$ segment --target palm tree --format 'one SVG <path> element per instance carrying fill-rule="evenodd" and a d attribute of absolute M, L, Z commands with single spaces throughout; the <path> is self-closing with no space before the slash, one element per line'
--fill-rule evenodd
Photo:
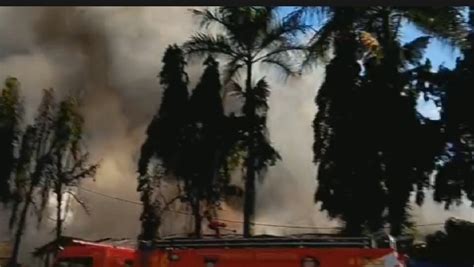
<path fill-rule="evenodd" d="M 226 67 L 224 73 L 224 84 L 226 84 L 238 74 L 242 69 L 246 69 L 245 86 L 247 105 L 254 105 L 252 89 L 253 66 L 257 63 L 267 64 L 282 71 L 289 76 L 298 73 L 296 64 L 292 64 L 295 53 L 303 51 L 303 47 L 296 44 L 300 33 L 304 33 L 307 27 L 300 23 L 300 14 L 294 14 L 281 21 L 275 19 L 274 7 L 241 7 L 237 8 L 225 7 L 219 7 L 202 10 L 193 10 L 194 14 L 200 18 L 201 26 L 208 31 L 194 34 L 183 46 L 186 53 L 191 56 L 207 54 L 213 54 L 226 60 Z M 254 145 L 255 135 L 251 130 L 247 142 L 247 153 L 245 182 L 244 227 L 243 232 L 244 236 L 251 236 L 250 222 L 254 213 L 255 197 L 255 180 L 258 170 L 254 160 L 257 152 Z M 250 107 L 247 115 L 250 121 L 254 121 L 255 113 L 255 107 Z M 210 26 L 215 26 L 218 32 L 211 32 Z"/>

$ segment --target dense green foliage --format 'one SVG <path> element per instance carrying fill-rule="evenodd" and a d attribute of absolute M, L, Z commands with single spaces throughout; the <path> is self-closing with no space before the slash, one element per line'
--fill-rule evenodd
<path fill-rule="evenodd" d="M 445 202 L 448 208 L 453 201 L 459 203 L 464 193 L 472 199 L 470 139 L 471 134 L 470 113 L 461 111 L 468 109 L 471 63 L 469 39 L 462 8 L 338 7 L 303 7 L 281 19 L 276 18 L 273 7 L 220 7 L 194 11 L 206 31 L 194 34 L 183 46 L 184 53 L 191 56 L 214 55 L 223 60 L 224 85 L 236 88 L 234 93 L 243 99 L 242 116 L 223 116 L 222 103 L 218 93 L 220 86 L 217 62 L 209 58 L 201 81 L 188 100 L 185 88 L 184 55 L 180 54 L 174 69 L 164 66 L 162 73 L 167 69 L 176 79 L 172 98 L 168 87 L 164 88 L 163 103 L 148 132 L 149 137 L 142 148 L 139 172 L 143 177 L 148 161 L 153 155 L 161 161 L 165 173 L 170 172 L 185 183 L 185 200 L 194 208 L 196 236 L 200 234 L 200 201 L 217 202 L 225 195 L 229 167 L 243 164 L 244 175 L 244 235 L 250 235 L 255 205 L 255 183 L 257 177 L 263 178 L 265 169 L 279 159 L 278 153 L 272 148 L 266 128 L 267 99 L 269 86 L 263 79 L 253 85 L 254 68 L 257 63 L 268 63 L 288 74 L 298 74 L 298 59 L 304 59 L 305 64 L 327 62 L 324 80 L 316 99 L 318 109 L 314 122 L 314 161 L 318 167 L 315 201 L 333 218 L 340 219 L 345 225 L 344 231 L 349 234 L 378 231 L 387 225 L 396 236 L 412 226 L 409 210 L 413 200 L 419 205 L 423 205 L 426 189 L 434 189 L 435 200 Z M 459 60 L 456 69 L 433 71 L 430 61 L 424 59 L 424 52 L 431 39 L 437 39 L 452 47 L 463 47 L 463 58 Z M 441 120 L 433 120 L 422 116 L 417 109 L 417 98 L 422 97 L 436 101 L 442 112 Z M 297 42 L 303 33 L 310 28 L 302 22 L 308 14 L 315 14 L 320 27 L 310 39 L 306 48 Z M 405 44 L 400 41 L 402 23 L 411 23 L 425 34 Z M 161 110 L 172 110 L 166 103 L 176 103 L 172 123 L 157 127 L 158 122 L 171 115 L 161 114 Z M 245 73 L 243 87 L 236 80 L 241 70 Z M 153 125 L 168 134 L 150 133 Z M 156 144 L 164 142 L 163 148 Z M 333 55 L 329 61 L 329 50 Z"/>

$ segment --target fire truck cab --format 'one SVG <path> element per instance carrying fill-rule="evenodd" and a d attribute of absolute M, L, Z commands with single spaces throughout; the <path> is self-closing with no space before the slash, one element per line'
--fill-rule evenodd
<path fill-rule="evenodd" d="M 76 241 L 77 245 L 69 246 L 62 249 L 57 255 L 54 263 L 54 267 L 131 267 L 134 265 L 135 255 L 135 250 L 131 248 L 119 247 L 111 245 L 99 244 L 91 242 Z"/>

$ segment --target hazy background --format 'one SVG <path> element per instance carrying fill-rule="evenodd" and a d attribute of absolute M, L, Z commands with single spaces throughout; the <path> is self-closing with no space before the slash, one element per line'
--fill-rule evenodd
<path fill-rule="evenodd" d="M 139 150 L 145 136 L 145 129 L 158 107 L 161 95 L 157 74 L 160 70 L 162 54 L 168 45 L 174 43 L 180 44 L 188 38 L 196 25 L 186 7 L 80 8 L 67 7 L 21 8 L 0 7 L 0 80 L 13 75 L 20 80 L 26 105 L 26 120 L 30 122 L 40 100 L 42 89 L 52 87 L 62 96 L 73 92 L 82 94 L 83 110 L 86 120 L 86 141 L 94 160 L 101 160 L 101 165 L 95 182 L 87 182 L 82 187 L 104 194 L 138 202 L 138 195 L 136 191 L 136 163 Z M 338 226 L 336 221 L 330 222 L 312 201 L 316 185 L 315 169 L 312 159 L 313 134 L 311 124 L 316 110 L 314 98 L 325 73 L 319 68 L 312 72 L 285 82 L 268 77 L 272 91 L 270 102 L 269 126 L 272 141 L 284 159 L 270 170 L 264 182 L 258 189 L 256 221 L 264 223 L 319 226 L 324 227 Z M 64 234 L 86 238 L 121 237 L 137 238 L 141 205 L 109 198 L 79 189 L 80 196 L 86 200 L 91 211 L 90 217 L 77 207 L 73 208 L 66 223 Z M 444 222 L 445 218 L 453 215 L 473 220 L 471 207 L 463 206 L 446 213 L 441 206 L 428 200 L 422 210 L 415 208 L 414 212 L 419 224 Z M 39 231 L 34 224 L 30 224 L 26 234 L 22 252 L 23 258 L 35 247 L 53 238 L 50 225 L 45 225 Z M 192 221 L 189 216 L 175 215 L 163 229 L 170 234 L 181 233 L 188 230 Z M 256 232 L 282 234 L 304 231 L 296 229 L 258 226 Z M 7 227 L 8 213 L 3 209 L 0 213 L 0 241 L 10 238 Z M 193 85 L 199 79 L 202 69 L 198 61 L 196 65 L 189 66 L 188 71 Z M 241 220 L 241 215 L 224 206 L 222 219 Z M 429 231 L 442 227 L 436 225 L 419 229 Z M 240 230 L 241 225 L 237 223 L 229 226 Z M 256 79 L 261 77 L 264 73 L 257 73 Z"/>

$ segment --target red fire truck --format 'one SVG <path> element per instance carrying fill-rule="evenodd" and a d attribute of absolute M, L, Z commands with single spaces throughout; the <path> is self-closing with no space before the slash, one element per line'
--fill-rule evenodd
<path fill-rule="evenodd" d="M 141 244 L 138 250 L 118 246 L 84 242 L 80 245 L 66 247 L 57 255 L 55 267 L 196 267 L 294 267 L 298 266 L 307 267 L 361 267 L 365 266 L 394 267 L 404 266 L 397 254 L 394 240 L 387 238 L 381 242 L 375 242 L 368 238 L 313 235 L 299 235 L 286 237 L 264 236 L 245 238 L 234 236 L 213 237 L 200 239 L 174 238 L 157 241 L 152 244 Z"/>
<path fill-rule="evenodd" d="M 215 239 L 200 239 L 196 240 L 184 239 L 176 239 L 162 240 L 149 245 L 142 245 L 137 255 L 137 259 L 134 267 L 244 267 L 294 267 L 298 266 L 307 267 L 322 267 L 326 266 L 337 267 L 359 267 L 366 266 L 395 267 L 404 266 L 397 254 L 394 241 L 388 238 L 383 242 L 373 242 L 370 238 L 303 235 L 299 236 L 279 237 L 264 236 L 249 238 L 240 238 L 242 237 Z"/>
<path fill-rule="evenodd" d="M 136 250 L 133 248 L 124 247 L 108 244 L 104 244 L 93 242 L 75 240 L 74 243 L 63 248 L 57 255 L 55 260 L 54 267 L 131 267 L 134 265 L 134 261 L 136 257 Z"/>

